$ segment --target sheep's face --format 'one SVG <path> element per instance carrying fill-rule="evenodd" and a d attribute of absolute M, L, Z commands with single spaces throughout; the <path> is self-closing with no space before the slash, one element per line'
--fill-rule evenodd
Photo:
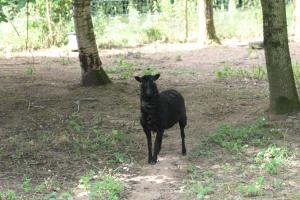
<path fill-rule="evenodd" d="M 151 75 L 146 75 L 141 77 L 135 76 L 135 79 L 142 84 L 140 86 L 141 88 L 141 95 L 144 100 L 150 100 L 154 97 L 158 95 L 158 90 L 155 82 L 160 76 L 160 74 L 157 74 L 153 76 Z"/>

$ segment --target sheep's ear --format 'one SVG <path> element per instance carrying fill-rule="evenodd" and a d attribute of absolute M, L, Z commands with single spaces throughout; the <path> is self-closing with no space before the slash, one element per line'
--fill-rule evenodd
<path fill-rule="evenodd" d="M 141 82 L 141 77 L 137 76 L 135 76 L 135 79 L 139 82 Z"/>
<path fill-rule="evenodd" d="M 160 76 L 160 74 L 156 74 L 156 76 L 155 74 L 153 80 L 156 81 Z"/>

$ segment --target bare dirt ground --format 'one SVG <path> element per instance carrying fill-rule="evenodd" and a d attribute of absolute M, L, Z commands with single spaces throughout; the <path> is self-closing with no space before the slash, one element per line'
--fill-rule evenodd
<path fill-rule="evenodd" d="M 78 188 L 79 178 L 91 170 L 98 171 L 107 170 L 125 183 L 125 189 L 119 198 L 134 200 L 170 200 L 197 199 L 196 195 L 189 192 L 186 182 L 190 179 L 189 168 L 194 165 L 199 172 L 213 171 L 213 191 L 202 198 L 211 199 L 243 199 L 237 188 L 242 183 L 248 183 L 254 180 L 258 172 L 249 168 L 253 155 L 260 149 L 252 148 L 244 155 L 234 155 L 217 146 L 213 150 L 213 154 L 196 158 L 190 155 L 193 149 L 222 123 L 241 125 L 253 122 L 259 117 L 264 116 L 272 123 L 284 130 L 284 138 L 281 142 L 292 148 L 294 152 L 299 152 L 300 147 L 299 132 L 299 115 L 283 116 L 272 116 L 268 114 L 268 90 L 266 81 L 237 78 L 219 79 L 214 74 L 214 70 L 222 68 L 224 64 L 234 67 L 246 68 L 255 65 L 264 65 L 264 55 L 262 50 L 249 51 L 248 46 L 228 45 L 200 48 L 195 44 L 164 45 L 154 44 L 145 47 L 130 49 L 104 50 L 99 53 L 104 67 L 107 71 L 121 62 L 133 63 L 136 68 L 128 77 L 121 77 L 116 73 L 111 73 L 113 84 L 101 87 L 85 88 L 80 86 L 80 69 L 76 53 L 60 49 L 8 54 L 0 56 L 0 191 L 11 189 L 25 198 L 44 199 L 39 192 L 32 193 L 24 191 L 24 177 L 30 177 L 34 185 L 46 179 L 53 182 L 43 193 L 70 191 L 75 199 L 89 199 L 86 193 L 81 194 Z M 188 112 L 188 125 L 186 129 L 186 142 L 189 156 L 181 156 L 179 127 L 175 127 L 166 131 L 158 164 L 151 166 L 146 163 L 146 139 L 139 124 L 139 87 L 132 75 L 142 75 L 144 69 L 150 67 L 162 73 L 157 83 L 160 90 L 174 88 L 181 92 L 185 98 Z M 82 120 L 81 129 L 84 134 L 97 114 L 101 117 L 100 129 L 104 133 L 110 133 L 112 129 L 121 130 L 127 137 L 126 143 L 116 147 L 130 156 L 130 162 L 117 162 L 110 165 L 110 156 L 101 150 L 86 151 L 84 136 L 79 140 L 81 150 L 75 148 L 69 138 L 76 138 L 73 134 L 65 136 L 71 122 L 70 116 L 79 111 Z M 300 171 L 299 154 L 295 154 L 292 163 L 275 176 L 259 172 L 268 182 L 264 187 L 266 195 L 244 198 L 249 199 L 300 199 Z M 300 44 L 291 43 L 292 60 L 300 60 Z M 276 180 L 280 186 L 273 186 Z M 232 166 L 225 170 L 224 166 Z"/>

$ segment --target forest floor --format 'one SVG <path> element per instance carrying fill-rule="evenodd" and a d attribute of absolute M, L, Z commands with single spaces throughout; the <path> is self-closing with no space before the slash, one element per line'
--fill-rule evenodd
<path fill-rule="evenodd" d="M 300 199 L 300 114 L 279 116 L 268 114 L 268 82 L 263 78 L 256 79 L 246 75 L 236 76 L 231 72 L 238 69 L 251 69 L 255 66 L 264 66 L 264 50 L 249 50 L 247 45 L 231 45 L 211 46 L 200 48 L 195 44 L 154 44 L 138 48 L 104 50 L 99 53 L 104 66 L 114 83 L 106 86 L 86 88 L 80 86 L 80 68 L 76 52 L 69 52 L 63 49 L 52 49 L 18 53 L 4 53 L 0 59 L 0 199 L 115 199 L 116 195 L 121 199 L 137 200 L 232 199 Z M 159 90 L 170 88 L 180 91 L 185 98 L 188 118 L 186 133 L 187 156 L 181 156 L 181 141 L 178 125 L 166 131 L 157 165 L 147 165 L 146 138 L 139 124 L 139 86 L 132 76 L 160 72 L 161 76 L 157 82 Z M 292 60 L 300 60 L 300 44 L 290 43 Z"/>

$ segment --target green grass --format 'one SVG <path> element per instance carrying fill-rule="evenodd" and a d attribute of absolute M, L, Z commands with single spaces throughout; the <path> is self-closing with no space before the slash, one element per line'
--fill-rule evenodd
<path fill-rule="evenodd" d="M 0 191 L 0 199 L 3 200 L 1 199 L 6 200 L 18 200 L 22 198 L 17 197 L 16 193 L 14 192 L 16 191 L 10 190 L 6 190 L 8 191 Z"/>
<path fill-rule="evenodd" d="M 212 171 L 205 171 L 201 172 L 193 165 L 189 165 L 187 169 L 188 175 L 189 173 L 189 178 L 186 182 L 184 187 L 187 192 L 193 194 L 198 198 L 196 199 L 204 199 L 205 197 L 206 196 L 212 193 L 213 193 L 213 178 L 212 178 L 214 174 Z"/>
<path fill-rule="evenodd" d="M 117 200 L 120 193 L 124 190 L 124 186 L 123 183 L 118 180 L 113 176 L 109 175 L 104 175 L 99 178 L 101 180 L 92 181 L 94 175 L 95 177 L 95 172 L 91 172 L 87 175 L 81 177 L 79 181 L 79 187 L 88 191 L 88 195 L 90 200 L 99 200 L 97 199 L 104 200 Z"/>
<path fill-rule="evenodd" d="M 264 128 L 267 123 L 266 119 L 264 118 L 258 118 L 255 123 L 242 127 L 235 127 L 228 124 L 221 124 L 209 137 L 208 141 L 212 143 L 214 143 L 230 151 L 238 153 L 243 151 L 245 146 L 250 145 L 261 145 L 267 143 L 269 139 L 267 134 L 266 134 L 268 130 Z"/>
<path fill-rule="evenodd" d="M 255 182 L 248 184 L 244 184 L 240 185 L 239 190 L 240 193 L 245 197 L 250 197 L 263 196 L 264 194 L 265 178 L 263 177 L 257 177 Z"/>
<path fill-rule="evenodd" d="M 266 149 L 264 149 L 258 153 L 255 157 L 255 161 L 261 168 L 266 170 L 267 171 L 271 174 L 277 174 L 278 172 L 278 168 L 288 162 L 289 155 L 288 150 L 286 147 L 279 147 L 273 144 Z"/>

